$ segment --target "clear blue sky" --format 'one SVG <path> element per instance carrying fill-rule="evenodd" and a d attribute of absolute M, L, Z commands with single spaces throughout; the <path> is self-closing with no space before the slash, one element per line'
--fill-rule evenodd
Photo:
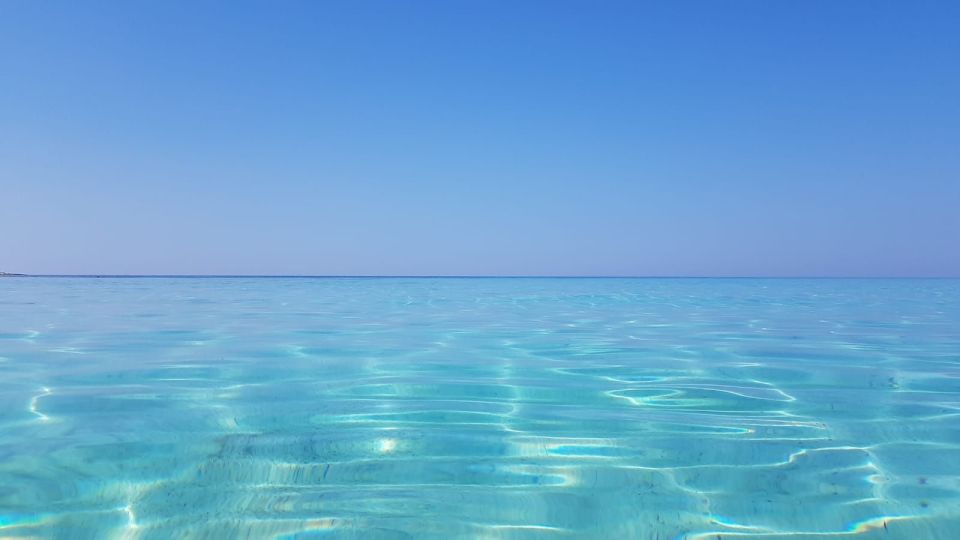
<path fill-rule="evenodd" d="M 960 2 L 808 1 L 601 2 L 529 1 L 285 1 L 275 2 L 2 0 L 0 4 L 0 270 L 34 273 L 744 275 L 960 275 Z"/>

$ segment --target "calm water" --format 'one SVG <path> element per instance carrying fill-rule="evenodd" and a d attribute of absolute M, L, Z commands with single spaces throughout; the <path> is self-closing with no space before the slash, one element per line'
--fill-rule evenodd
<path fill-rule="evenodd" d="M 0 537 L 109 538 L 657 538 L 662 539 L 807 538 L 960 539 L 960 280 L 757 280 L 561 279 L 0 278 Z"/>

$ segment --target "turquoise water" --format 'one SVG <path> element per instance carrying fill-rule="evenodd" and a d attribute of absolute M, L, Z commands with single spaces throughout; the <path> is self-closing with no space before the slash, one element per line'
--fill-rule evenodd
<path fill-rule="evenodd" d="M 175 278 L 0 278 L 0 537 L 93 538 L 640 538 L 704 540 L 746 538 L 960 538 L 960 280 L 439 279 Z"/>

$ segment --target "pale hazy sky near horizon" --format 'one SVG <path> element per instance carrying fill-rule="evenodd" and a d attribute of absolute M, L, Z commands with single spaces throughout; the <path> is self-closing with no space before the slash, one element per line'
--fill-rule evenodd
<path fill-rule="evenodd" d="M 801 2 L 336 1 L 284 2 L 136 1 L 86 2 L 0 0 L 0 271 L 55 274 L 618 275 L 960 276 L 960 2 L 805 1 Z"/>

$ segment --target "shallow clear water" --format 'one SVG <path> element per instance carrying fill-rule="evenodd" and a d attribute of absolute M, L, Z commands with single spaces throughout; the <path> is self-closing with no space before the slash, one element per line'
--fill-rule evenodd
<path fill-rule="evenodd" d="M 960 280 L 784 280 L 612 279 L 0 278 L 0 536 L 75 538 L 678 538 L 960 538 Z"/>

